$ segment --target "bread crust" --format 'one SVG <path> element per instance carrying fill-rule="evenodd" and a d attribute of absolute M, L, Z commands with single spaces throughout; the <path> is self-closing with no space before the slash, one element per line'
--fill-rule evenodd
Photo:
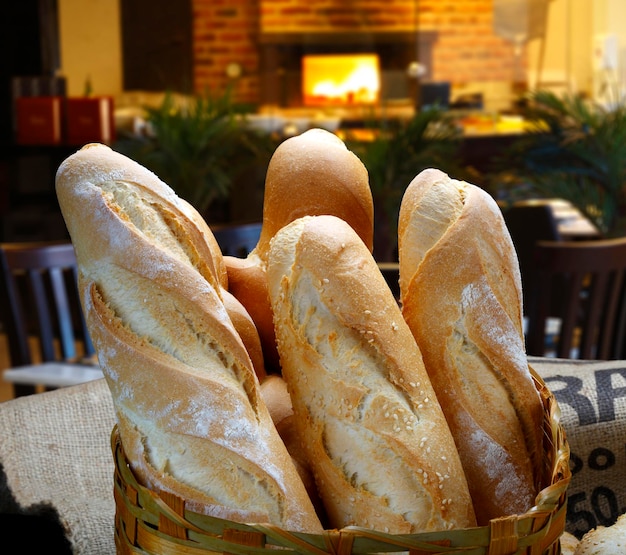
<path fill-rule="evenodd" d="M 618 518 L 611 526 L 599 526 L 591 530 L 585 534 L 576 547 L 573 555 L 623 555 L 626 551 L 626 514 L 622 514 Z"/>
<path fill-rule="evenodd" d="M 339 137 L 322 129 L 311 129 L 280 144 L 271 157 L 266 176 L 263 211 L 263 225 L 256 252 L 261 259 L 267 261 L 270 241 L 279 230 L 287 224 L 301 217 L 327 214 L 337 216 L 348 223 L 371 251 L 373 247 L 373 203 L 367 170 L 359 158 L 349 150 Z"/>
<path fill-rule="evenodd" d="M 279 364 L 267 285 L 266 267 L 270 241 L 279 229 L 302 216 L 332 214 L 348 222 L 371 251 L 373 247 L 373 233 L 374 209 L 367 171 L 360 159 L 335 135 L 322 129 L 311 129 L 280 144 L 270 159 L 265 182 L 262 229 L 257 246 L 245 260 L 225 256 L 230 290 L 244 305 L 254 320 L 261 338 L 267 367 L 277 370 Z"/>
<path fill-rule="evenodd" d="M 485 191 L 473 185 L 451 179 L 440 170 L 428 169 L 417 175 L 404 193 L 399 216 L 399 263 L 402 312 L 418 343 L 427 369 L 457 444 L 468 480 L 479 525 L 486 525 L 490 519 L 512 514 L 522 514 L 532 507 L 541 485 L 542 435 L 543 408 L 527 364 L 522 324 L 522 296 L 519 268 L 514 248 L 497 204 Z"/>
<path fill-rule="evenodd" d="M 56 181 L 57 195 L 79 262 L 79 286 L 89 329 L 114 402 L 122 444 L 138 480 L 151 489 L 169 491 L 183 498 L 191 510 L 241 522 L 269 522 L 291 530 L 318 532 L 323 530 L 302 483 L 260 395 L 259 383 L 249 354 L 230 317 L 220 293 L 221 282 L 214 263 L 212 248 L 204 235 L 208 229 L 201 225 L 192 209 L 149 171 L 104 145 L 90 145 L 68 158 L 59 168 Z"/>
<path fill-rule="evenodd" d="M 271 242 L 268 266 L 268 282 L 283 373 L 292 398 L 296 425 L 332 526 L 359 525 L 393 533 L 407 533 L 472 526 L 475 522 L 467 485 L 453 440 L 424 368 L 419 350 L 392 294 L 367 247 L 347 223 L 334 216 L 302 217 L 279 230 Z"/>

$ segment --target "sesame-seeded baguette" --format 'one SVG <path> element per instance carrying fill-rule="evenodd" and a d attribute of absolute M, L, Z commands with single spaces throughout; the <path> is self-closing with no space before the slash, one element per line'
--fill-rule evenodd
<path fill-rule="evenodd" d="M 467 484 L 453 440 L 423 365 L 420 352 L 393 296 L 368 249 L 350 225 L 335 216 L 302 217 L 279 230 L 272 240 L 268 260 L 268 281 L 282 370 L 292 399 L 296 425 L 332 527 L 358 525 L 392 533 L 412 533 L 474 526 L 475 521 Z"/>
<path fill-rule="evenodd" d="M 289 530 L 321 532 L 322 527 L 302 482 L 261 398 L 260 387 L 249 354 L 227 311 L 220 289 L 222 283 L 207 228 L 198 219 L 198 215 L 151 172 L 104 145 L 88 145 L 64 161 L 57 172 L 56 193 L 77 254 L 81 297 L 91 335 L 114 402 L 121 441 L 132 468 L 140 482 L 151 489 L 172 492 L 185 500 L 187 509 L 235 521 L 271 523 Z"/>
<path fill-rule="evenodd" d="M 533 506 L 541 477 L 543 407 L 530 373 L 525 352 L 521 310 L 522 300 L 520 273 L 515 251 L 500 210 L 493 198 L 479 187 L 452 179 L 439 170 L 429 169 L 418 174 L 405 191 L 399 215 L 399 279 L 403 314 L 418 343 L 429 375 L 457 443 L 474 502 L 478 525 L 486 525 L 490 519 L 512 514 L 522 514 Z"/>

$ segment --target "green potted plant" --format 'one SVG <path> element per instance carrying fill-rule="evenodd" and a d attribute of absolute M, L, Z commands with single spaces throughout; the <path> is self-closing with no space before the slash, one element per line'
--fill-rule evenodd
<path fill-rule="evenodd" d="M 187 102 L 176 102 L 171 94 L 166 94 L 162 103 L 156 107 L 145 107 L 148 133 L 123 137 L 116 143 L 116 149 L 153 171 L 179 195 L 190 203 L 209 220 L 215 218 L 215 214 L 206 216 L 215 202 L 228 198 L 234 183 L 245 171 L 256 164 L 266 164 L 274 146 L 270 137 L 254 131 L 245 125 L 245 115 L 249 109 L 233 104 L 229 89 L 221 96 L 206 95 L 190 97 Z"/>
<path fill-rule="evenodd" d="M 548 91 L 535 91 L 529 96 L 527 105 L 523 112 L 525 117 L 531 124 L 531 131 L 514 146 L 506 160 L 510 170 L 515 176 L 514 183 L 526 185 L 526 195 L 561 198 L 570 202 L 592 221 L 606 237 L 626 235 L 626 106 L 622 101 L 607 107 L 575 95 L 558 96 Z"/>

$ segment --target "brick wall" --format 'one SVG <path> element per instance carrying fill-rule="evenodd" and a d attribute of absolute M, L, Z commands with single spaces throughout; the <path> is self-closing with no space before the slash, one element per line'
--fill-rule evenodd
<path fill-rule="evenodd" d="M 234 63 L 239 65 L 242 72 L 236 83 L 234 90 L 237 100 L 244 102 L 255 102 L 258 98 L 258 61 L 257 42 L 259 26 L 259 13 L 258 0 L 193 0 L 194 68 L 194 89 L 199 93 L 209 90 L 219 93 L 227 87 L 230 81 L 227 72 L 228 65 Z"/>
<path fill-rule="evenodd" d="M 519 74 L 524 72 L 526 60 L 523 50 L 518 59 L 515 54 L 515 48 L 512 43 L 496 35 L 493 30 L 493 0 L 458 0 L 454 1 L 436 0 L 419 0 L 419 29 L 437 31 L 438 39 L 433 48 L 432 70 L 434 80 L 444 80 L 458 84 L 470 81 L 516 81 Z"/>
<path fill-rule="evenodd" d="M 242 69 L 242 75 L 237 81 L 235 92 L 237 100 L 255 103 L 259 98 L 259 58 L 257 46 L 261 30 L 266 33 L 365 32 L 407 32 L 415 28 L 416 16 L 419 30 L 437 32 L 437 39 L 433 47 L 430 72 L 434 80 L 450 81 L 455 85 L 479 81 L 514 81 L 523 73 L 526 61 L 524 51 L 518 58 L 511 43 L 497 36 L 493 30 L 493 0 L 419 0 L 419 14 L 415 15 L 415 0 L 354 0 L 348 4 L 343 0 L 193 0 L 194 15 L 195 88 L 198 93 L 208 89 L 222 91 L 229 81 L 226 69 L 229 63 L 237 63 Z"/>

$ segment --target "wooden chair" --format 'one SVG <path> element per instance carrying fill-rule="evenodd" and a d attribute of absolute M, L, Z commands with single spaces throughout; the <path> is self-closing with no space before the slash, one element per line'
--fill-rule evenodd
<path fill-rule="evenodd" d="M 593 360 L 622 359 L 626 354 L 626 238 L 619 239 L 564 242 L 539 241 L 535 248 L 533 280 L 525 294 L 528 298 L 527 354 L 541 356 L 546 355 L 546 322 L 551 315 L 561 321 L 555 343 L 555 356 L 562 358 L 575 358 Z M 560 295 L 559 310 L 557 314 L 552 313 L 556 304 L 552 302 L 555 295 Z"/>
<path fill-rule="evenodd" d="M 213 233 L 224 255 L 245 258 L 256 246 L 260 236 L 262 223 L 250 223 L 248 224 L 232 225 L 220 227 L 212 228 Z"/>
<path fill-rule="evenodd" d="M 79 364 L 94 358 L 95 352 L 87 331 L 76 284 L 77 274 L 77 263 L 73 247 L 70 243 L 56 244 L 38 244 L 9 243 L 0 245 L 0 318 L 8 340 L 11 368 L 4 371 L 3 378 L 13 383 L 15 397 L 34 393 L 38 384 L 47 389 L 76 384 L 103 376 L 100 369 L 92 364 Z"/>

